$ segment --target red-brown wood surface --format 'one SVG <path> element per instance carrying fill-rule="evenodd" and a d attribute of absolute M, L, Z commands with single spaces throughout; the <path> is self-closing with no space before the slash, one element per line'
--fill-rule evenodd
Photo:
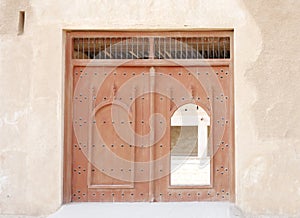
<path fill-rule="evenodd" d="M 68 79 L 73 81 L 68 86 L 72 91 L 72 96 L 66 95 L 68 120 L 64 121 L 70 126 L 66 131 L 71 133 L 70 141 L 66 139 L 65 160 L 65 170 L 72 170 L 71 181 L 65 180 L 65 186 L 71 183 L 71 201 L 169 201 L 232 200 L 234 195 L 234 183 L 233 179 L 234 171 L 234 157 L 233 76 L 231 61 L 217 60 L 197 65 L 193 63 L 183 67 L 184 61 L 178 63 L 174 61 L 150 60 L 147 66 L 147 60 L 143 60 L 140 66 L 138 60 L 127 61 L 124 65 L 116 66 L 102 65 L 100 60 L 82 63 L 66 59 L 71 62 L 67 69 Z M 170 186 L 170 120 L 172 115 L 177 108 L 188 103 L 192 103 L 201 106 L 210 117 L 211 121 L 209 148 L 211 160 L 211 185 L 201 186 Z M 73 34 L 83 36 L 84 32 L 78 32 Z M 66 203 L 69 197 L 64 196 Z M 67 49 L 71 49 L 69 42 Z M 155 35 L 152 31 L 149 35 Z"/>

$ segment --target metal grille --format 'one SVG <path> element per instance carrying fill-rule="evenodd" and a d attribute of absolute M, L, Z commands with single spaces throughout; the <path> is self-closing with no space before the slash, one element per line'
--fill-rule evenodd
<path fill-rule="evenodd" d="M 98 38 L 73 38 L 73 59 L 154 59 L 226 59 L 230 58 L 230 37 L 153 37 L 135 37 L 103 38 L 96 37 Z"/>
<path fill-rule="evenodd" d="M 144 37 L 136 38 L 130 37 L 132 38 L 75 38 L 73 41 L 74 48 L 73 53 L 73 58 L 76 59 L 149 59 L 149 39 Z"/>
<path fill-rule="evenodd" d="M 225 59 L 230 58 L 230 37 L 197 37 L 189 38 L 191 37 L 170 38 L 160 37 L 155 39 L 154 43 L 155 45 L 155 59 Z"/>

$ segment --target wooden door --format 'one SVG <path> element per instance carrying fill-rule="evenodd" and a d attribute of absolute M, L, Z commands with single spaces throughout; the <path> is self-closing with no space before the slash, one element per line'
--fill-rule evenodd
<path fill-rule="evenodd" d="M 230 200 L 233 191 L 230 185 L 230 179 L 232 172 L 230 159 L 232 150 L 231 144 L 233 127 L 232 120 L 233 120 L 231 88 L 232 75 L 228 66 L 222 66 L 218 67 L 156 67 L 156 81 L 155 108 L 154 113 L 162 114 L 166 121 L 166 130 L 164 136 L 154 145 L 155 163 L 155 179 L 154 183 L 155 195 L 154 197 L 155 201 L 188 201 L 211 200 Z M 172 146 L 172 127 L 171 122 L 172 116 L 177 110 L 186 106 L 185 111 L 190 110 L 192 106 L 203 111 L 200 117 L 194 116 L 190 122 L 187 126 L 180 126 L 191 128 L 185 131 L 187 138 L 182 137 L 182 141 L 177 143 L 177 148 Z M 190 133 L 192 127 L 204 128 L 208 127 L 207 133 L 207 140 L 201 141 L 204 143 L 197 148 L 205 150 L 198 156 L 194 151 L 197 145 L 188 151 L 181 151 L 180 143 L 187 147 L 189 142 L 184 144 L 184 141 L 191 141 L 192 136 Z M 181 157 L 184 157 L 178 166 L 184 168 L 181 177 L 187 177 L 182 179 L 176 184 L 172 184 L 171 180 L 172 174 L 176 179 L 180 180 L 176 174 L 176 169 L 172 169 L 172 162 Z M 207 125 L 195 125 L 190 123 L 200 123 L 205 121 L 205 118 L 209 120 Z M 194 167 L 201 168 L 201 164 L 203 169 L 186 172 Z M 198 135 L 199 131 L 195 135 L 197 140 L 206 135 Z M 197 179 L 192 182 L 195 173 L 199 174 Z M 166 95 L 162 94 L 163 89 L 169 90 Z M 156 128 L 163 124 L 161 121 L 156 123 Z M 180 151 L 187 153 L 186 156 L 180 154 Z M 198 119 L 199 122 L 194 122 L 194 119 Z M 181 130 L 184 136 L 184 129 Z M 159 131 L 163 131 L 158 127 Z"/>
<path fill-rule="evenodd" d="M 102 33 L 94 32 L 85 37 L 83 32 L 68 33 L 67 48 L 66 100 L 65 173 L 65 202 L 104 201 L 108 202 L 161 201 L 199 201 L 204 200 L 225 201 L 234 200 L 234 130 L 232 52 L 232 33 L 184 32 L 167 33 L 161 32 L 144 32 L 138 33 L 126 32 L 122 38 L 116 33 L 108 32 Z"/>
<path fill-rule="evenodd" d="M 110 68 L 94 67 L 76 67 L 74 70 L 74 98 L 73 139 L 73 168 L 72 191 L 72 201 L 149 201 L 150 197 L 149 192 L 149 169 L 150 147 L 147 146 L 149 138 L 149 118 L 150 114 L 149 95 L 146 90 L 149 88 L 149 67 L 122 67 L 114 69 Z"/>
<path fill-rule="evenodd" d="M 230 108 L 230 75 L 228 67 L 192 67 L 188 69 L 181 67 L 119 67 L 114 69 L 97 67 L 75 67 L 74 72 L 74 97 L 73 168 L 73 183 L 72 187 L 73 201 L 177 201 L 214 200 L 226 200 L 230 199 L 229 174 L 229 160 L 230 154 L 228 144 L 231 129 L 230 120 L 231 111 L 224 108 Z M 171 176 L 171 117 L 178 108 L 188 104 L 193 104 L 203 108 L 211 120 L 207 148 L 209 160 L 209 184 L 172 185 L 170 180 Z M 213 81 L 211 77 L 215 77 L 216 81 L 208 83 L 207 81 Z"/>

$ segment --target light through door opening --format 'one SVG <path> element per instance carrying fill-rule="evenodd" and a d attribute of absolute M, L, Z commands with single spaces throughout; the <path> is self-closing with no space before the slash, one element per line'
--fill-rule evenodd
<path fill-rule="evenodd" d="M 208 154 L 208 144 L 210 121 L 208 114 L 200 106 L 193 104 L 186 104 L 177 109 L 171 118 L 171 186 L 182 185 L 195 186 L 210 185 L 210 158 Z"/>

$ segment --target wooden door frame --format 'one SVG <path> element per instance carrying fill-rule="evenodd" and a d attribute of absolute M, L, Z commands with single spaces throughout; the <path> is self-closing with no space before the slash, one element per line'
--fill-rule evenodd
<path fill-rule="evenodd" d="M 230 37 L 230 59 L 224 59 L 186 60 L 176 61 L 179 65 L 186 66 L 229 66 L 229 68 L 232 73 L 232 84 L 230 92 L 232 96 L 231 105 L 231 114 L 233 121 L 231 124 L 233 126 L 230 134 L 232 148 L 230 154 L 229 161 L 230 159 L 229 165 L 231 172 L 229 177 L 230 191 L 231 189 L 230 201 L 235 203 L 235 144 L 234 93 L 234 75 L 233 62 L 234 64 L 233 30 L 172 30 L 155 30 L 151 31 L 127 30 L 120 30 L 116 31 L 112 30 L 108 31 L 72 31 L 66 31 L 65 56 L 65 60 L 64 109 L 64 127 L 63 172 L 63 203 L 71 203 L 72 185 L 72 117 L 73 105 L 72 101 L 73 95 L 73 66 L 114 66 L 119 65 L 120 61 L 116 60 L 93 60 L 92 65 L 89 60 L 82 60 L 72 59 L 73 44 L 71 40 L 75 37 L 93 37 L 106 36 L 110 37 L 115 36 L 142 36 L 140 35 L 149 36 L 160 36 L 165 37 L 177 35 L 190 37 L 193 36 L 201 37 L 218 36 L 223 36 Z M 149 59 L 147 60 L 138 60 L 130 61 L 130 66 L 176 66 L 170 60 L 161 60 Z M 125 62 L 122 66 L 126 66 Z"/>

